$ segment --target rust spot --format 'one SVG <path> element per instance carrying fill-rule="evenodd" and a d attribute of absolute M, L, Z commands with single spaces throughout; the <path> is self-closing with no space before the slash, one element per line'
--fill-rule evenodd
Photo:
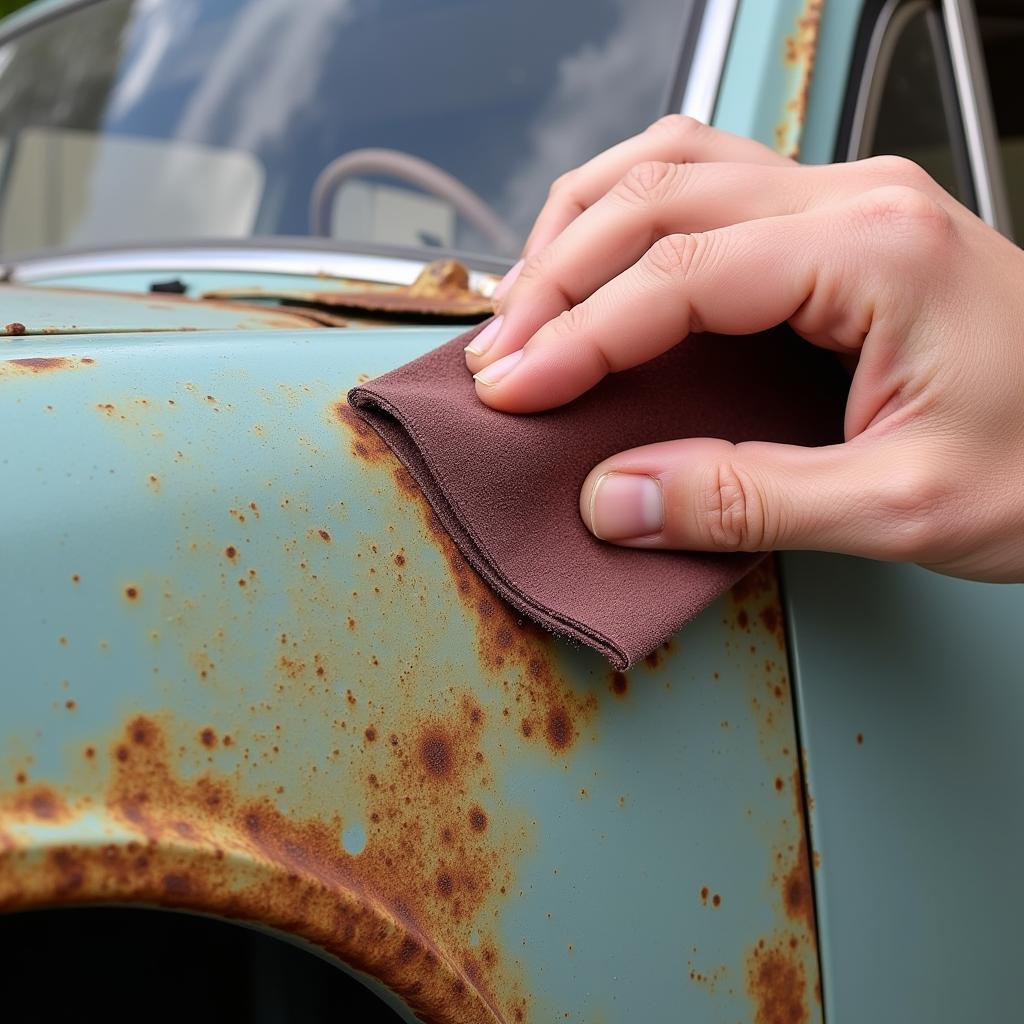
<path fill-rule="evenodd" d="M 610 690 L 615 696 L 622 697 L 626 695 L 628 691 L 628 678 L 624 673 L 617 671 L 611 672 Z"/>
<path fill-rule="evenodd" d="M 375 742 L 377 738 L 377 731 L 373 726 L 369 726 L 364 730 L 364 735 L 367 742 Z"/>
<path fill-rule="evenodd" d="M 706 905 L 709 897 L 709 890 L 707 886 L 703 886 L 700 891 L 700 897 L 702 905 Z"/>
<path fill-rule="evenodd" d="M 134 602 L 139 598 L 139 590 L 137 586 L 133 585 L 129 585 L 124 588 L 124 593 L 126 600 Z"/>
<path fill-rule="evenodd" d="M 439 729 L 435 728 L 428 728 L 419 740 L 419 752 L 420 762 L 423 768 L 430 777 L 440 780 L 450 777 L 452 773 L 454 760 L 451 738 Z"/>
<path fill-rule="evenodd" d="M 721 897 L 719 893 L 715 893 L 712 898 L 711 902 L 712 906 L 716 908 L 720 906 L 721 902 Z"/>
<path fill-rule="evenodd" d="M 545 731 L 548 744 L 553 749 L 559 751 L 566 749 L 572 744 L 574 737 L 572 724 L 567 713 L 564 708 L 554 707 L 548 713 L 545 725 Z"/>
<path fill-rule="evenodd" d="M 324 542 L 329 543 L 331 542 L 331 535 L 327 530 L 323 529 L 318 530 L 319 535 Z"/>
<path fill-rule="evenodd" d="M 737 623 L 740 629 L 745 630 L 749 629 L 749 617 L 746 609 L 741 608 L 737 615 Z"/>
<path fill-rule="evenodd" d="M 205 727 L 200 732 L 200 740 L 203 745 L 208 748 L 216 747 L 217 743 L 217 735 L 211 727 Z"/>
<path fill-rule="evenodd" d="M 35 817 L 46 820 L 54 820 L 59 814 L 59 802 L 55 795 L 49 790 L 40 790 L 29 797 L 29 803 L 32 812 Z"/>
<path fill-rule="evenodd" d="M 377 286 L 359 291 L 353 290 L 307 293 L 303 293 L 305 301 L 332 308 L 384 314 L 393 317 L 415 316 L 419 320 L 428 317 L 443 319 L 472 319 L 488 315 L 494 310 L 491 300 L 470 288 L 468 271 L 459 261 L 441 258 L 427 265 L 412 284 L 407 286 Z"/>
<path fill-rule="evenodd" d="M 514 699 L 524 713 L 519 717 L 521 736 L 528 740 L 543 736 L 552 752 L 562 753 L 573 745 L 583 722 L 598 709 L 598 701 L 593 691 L 581 695 L 568 686 L 558 671 L 553 639 L 543 629 L 525 621 L 494 594 L 466 561 L 441 524 L 407 469 L 401 465 L 377 434 L 342 401 L 330 405 L 330 419 L 345 428 L 350 440 L 352 454 L 362 462 L 390 471 L 403 507 L 415 506 L 430 537 L 434 540 L 447 562 L 451 583 L 465 608 L 472 614 L 476 632 L 477 655 L 482 668 L 503 686 L 514 686 Z M 543 729 L 534 727 L 537 721 L 544 723 Z"/>
<path fill-rule="evenodd" d="M 816 57 L 820 23 L 824 0 L 805 0 L 802 11 L 797 17 L 793 34 L 786 36 L 782 58 L 784 65 L 794 70 L 796 74 L 784 106 L 781 120 L 776 124 L 774 133 L 776 150 L 786 156 L 796 157 L 799 153 L 803 127 L 806 117 L 810 85 Z"/>
<path fill-rule="evenodd" d="M 94 759 L 96 752 L 95 747 L 90 745 L 85 747 L 84 752 L 84 756 L 88 759 Z"/>
<path fill-rule="evenodd" d="M 784 788 L 784 783 L 781 777 L 776 777 L 774 783 L 774 787 L 776 791 L 781 792 Z"/>
<path fill-rule="evenodd" d="M 394 555 L 394 561 L 396 565 L 400 567 L 404 567 L 406 563 L 406 557 L 404 553 L 400 551 Z"/>
<path fill-rule="evenodd" d="M 856 737 L 856 741 L 858 745 L 863 745 L 864 741 L 864 737 L 862 733 L 858 733 Z"/>
<path fill-rule="evenodd" d="M 786 941 L 780 940 L 770 946 L 762 940 L 752 949 L 747 959 L 747 990 L 755 1005 L 755 1024 L 805 1024 L 810 1017 L 806 999 L 806 977 L 803 964 Z"/>
<path fill-rule="evenodd" d="M 238 555 L 237 548 L 233 545 L 229 545 L 224 549 L 224 554 L 227 559 L 233 562 L 237 559 Z"/>
<path fill-rule="evenodd" d="M 19 322 L 12 322 L 5 325 L 4 329 L 4 333 L 9 336 L 17 336 L 26 334 L 26 328 L 24 324 Z"/>
<path fill-rule="evenodd" d="M 65 706 L 67 710 L 75 710 L 76 706 L 76 701 L 72 699 L 65 700 Z"/>
<path fill-rule="evenodd" d="M 487 830 L 488 821 L 486 813 L 478 805 L 474 805 L 469 812 L 469 819 L 470 827 L 474 832 L 481 833 Z"/>
<path fill-rule="evenodd" d="M 77 573 L 71 575 L 71 579 L 74 584 L 78 584 L 80 581 L 80 575 Z"/>

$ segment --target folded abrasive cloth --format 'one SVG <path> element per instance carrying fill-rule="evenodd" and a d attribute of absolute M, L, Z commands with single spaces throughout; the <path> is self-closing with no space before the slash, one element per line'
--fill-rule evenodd
<path fill-rule="evenodd" d="M 479 402 L 462 350 L 483 324 L 439 348 L 350 392 L 347 401 L 380 435 L 414 476 L 450 536 L 483 579 L 510 605 L 548 629 L 591 646 L 621 669 L 646 656 L 748 571 L 762 555 L 648 551 L 619 547 L 594 539 L 579 517 L 578 498 L 582 482 L 596 463 L 619 451 L 652 442 L 699 436 L 818 445 L 842 441 L 843 412 L 848 380 L 831 355 L 814 349 L 784 327 L 750 337 L 692 336 L 652 362 L 610 376 L 571 404 L 545 413 L 519 416 L 495 411 Z"/>

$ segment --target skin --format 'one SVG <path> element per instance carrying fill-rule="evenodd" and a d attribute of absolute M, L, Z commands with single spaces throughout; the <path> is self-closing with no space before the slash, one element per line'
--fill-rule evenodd
<path fill-rule="evenodd" d="M 917 563 L 946 574 L 991 581 L 1024 580 L 1024 252 L 980 221 L 912 162 L 891 156 L 832 166 L 800 166 L 764 146 L 673 115 L 556 180 L 518 264 L 498 289 L 500 324 L 465 354 L 481 400 L 497 410 L 528 414 L 568 403 L 609 374 L 638 365 L 702 330 L 743 335 L 786 322 L 809 343 L 836 352 L 853 373 L 842 444 L 818 448 L 704 438 L 668 441 L 623 452 L 595 466 L 581 489 L 580 512 L 589 529 L 605 541 L 635 547 L 725 551 L 815 549 Z"/>

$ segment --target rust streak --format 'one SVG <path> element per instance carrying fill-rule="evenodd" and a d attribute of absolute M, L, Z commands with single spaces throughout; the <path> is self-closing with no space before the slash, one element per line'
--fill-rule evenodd
<path fill-rule="evenodd" d="M 0 375 L 27 374 L 38 374 L 73 369 L 83 366 L 89 366 L 94 364 L 95 360 L 89 357 L 27 357 L 5 360 L 0 367 Z"/>

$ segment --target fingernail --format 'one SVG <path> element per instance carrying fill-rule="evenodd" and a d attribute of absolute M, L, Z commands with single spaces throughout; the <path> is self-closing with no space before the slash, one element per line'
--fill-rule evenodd
<path fill-rule="evenodd" d="M 524 260 L 520 258 L 510 269 L 496 287 L 492 295 L 492 299 L 496 301 L 503 297 L 513 285 L 523 268 Z"/>
<path fill-rule="evenodd" d="M 492 346 L 500 331 L 503 321 L 503 316 L 496 316 L 463 350 L 477 356 L 483 356 L 488 349 Z"/>
<path fill-rule="evenodd" d="M 627 473 L 611 472 L 602 475 L 595 484 L 590 501 L 590 529 L 601 540 L 620 541 L 645 537 L 659 533 L 664 525 L 664 501 L 660 482 L 651 476 Z"/>
<path fill-rule="evenodd" d="M 474 375 L 474 380 L 486 386 L 494 386 L 511 372 L 523 357 L 523 350 L 518 350 L 497 360 L 483 370 Z"/>

